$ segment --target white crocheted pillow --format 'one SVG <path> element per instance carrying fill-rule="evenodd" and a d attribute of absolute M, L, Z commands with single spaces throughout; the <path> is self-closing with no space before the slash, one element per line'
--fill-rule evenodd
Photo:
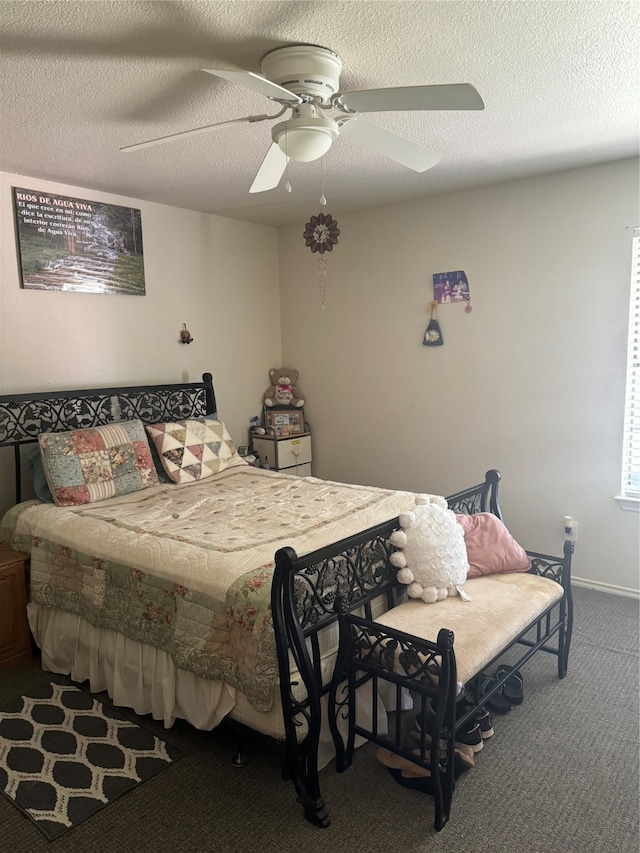
<path fill-rule="evenodd" d="M 391 555 L 390 562 L 398 569 L 397 578 L 400 583 L 408 584 L 408 596 L 431 603 L 462 592 L 460 588 L 467 578 L 469 566 L 463 533 L 454 513 L 448 509 L 445 498 L 431 496 L 417 496 L 415 509 L 399 516 L 401 529 L 391 535 L 391 544 L 400 549 Z"/>

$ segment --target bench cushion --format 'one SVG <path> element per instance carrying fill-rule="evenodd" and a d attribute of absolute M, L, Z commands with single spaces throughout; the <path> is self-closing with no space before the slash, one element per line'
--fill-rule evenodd
<path fill-rule="evenodd" d="M 467 581 L 464 588 L 472 600 L 467 602 L 458 597 L 450 597 L 435 604 L 426 604 L 420 600 L 411 599 L 376 617 L 376 623 L 434 642 L 441 627 L 453 631 L 458 683 L 465 684 L 485 667 L 537 617 L 563 596 L 563 587 L 553 580 L 530 574 L 513 573 L 479 577 Z"/>

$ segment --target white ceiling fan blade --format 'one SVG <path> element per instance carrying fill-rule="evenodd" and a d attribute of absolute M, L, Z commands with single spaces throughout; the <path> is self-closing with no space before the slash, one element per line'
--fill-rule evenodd
<path fill-rule="evenodd" d="M 289 158 L 282 151 L 278 144 L 274 142 L 268 150 L 249 191 L 251 193 L 263 192 L 277 187 L 285 171 Z"/>
<path fill-rule="evenodd" d="M 417 172 L 423 172 L 433 167 L 442 159 L 442 155 L 421 145 L 382 128 L 359 119 L 353 118 L 345 121 L 340 127 L 340 135 L 356 143 L 369 150 L 376 152 Z"/>
<path fill-rule="evenodd" d="M 357 112 L 429 110 L 484 110 L 484 102 L 474 86 L 470 84 L 445 84 L 443 85 L 432 85 L 376 89 L 338 93 L 333 101 Z"/>
<path fill-rule="evenodd" d="M 212 69 L 201 69 L 208 73 L 228 80 L 234 84 L 244 86 L 272 99 L 280 101 L 286 101 L 292 103 L 300 103 L 303 101 L 299 96 L 259 75 L 252 72 L 240 71 L 232 71 Z"/>
<path fill-rule="evenodd" d="M 272 117 L 266 115 L 256 115 L 225 121 L 165 136 L 123 147 L 118 150 L 128 152 L 161 144 L 178 139 L 181 139 L 207 132 L 222 126 L 243 123 L 252 123 L 262 121 Z"/>

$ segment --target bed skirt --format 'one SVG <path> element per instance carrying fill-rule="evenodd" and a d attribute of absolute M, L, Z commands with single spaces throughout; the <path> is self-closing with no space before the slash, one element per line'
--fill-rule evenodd
<path fill-rule="evenodd" d="M 196 728 L 207 731 L 217 727 L 226 716 L 276 740 L 285 740 L 285 735 L 279 689 L 276 684 L 273 706 L 267 714 L 256 711 L 241 692 L 223 682 L 204 679 L 188 671 L 179 669 L 166 652 L 131 639 L 111 629 L 95 627 L 79 616 L 30 602 L 27 608 L 30 627 L 41 654 L 42 668 L 47 671 L 68 675 L 76 682 L 88 681 L 91 692 L 96 693 L 106 691 L 116 706 L 131 708 L 141 716 L 149 714 L 169 729 L 177 718 L 184 719 Z M 324 767 L 334 757 L 335 751 L 328 724 L 326 695 L 322 700 L 323 724 L 320 738 L 318 768 Z M 356 697 L 356 715 L 371 726 L 371 695 L 367 691 Z M 378 697 L 378 717 L 380 734 L 386 733 L 387 710 L 392 710 L 393 690 L 388 697 Z M 329 655 L 323 662 L 323 668 L 332 669 L 335 655 Z M 365 742 L 358 738 L 357 745 Z"/>

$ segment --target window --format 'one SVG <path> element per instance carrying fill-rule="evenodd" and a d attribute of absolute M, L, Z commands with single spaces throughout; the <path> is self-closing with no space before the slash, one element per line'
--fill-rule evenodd
<path fill-rule="evenodd" d="M 621 493 L 621 503 L 626 508 L 640 509 L 640 228 L 636 228 L 633 233 L 632 248 L 631 281 L 626 390 L 624 420 L 623 459 Z"/>

